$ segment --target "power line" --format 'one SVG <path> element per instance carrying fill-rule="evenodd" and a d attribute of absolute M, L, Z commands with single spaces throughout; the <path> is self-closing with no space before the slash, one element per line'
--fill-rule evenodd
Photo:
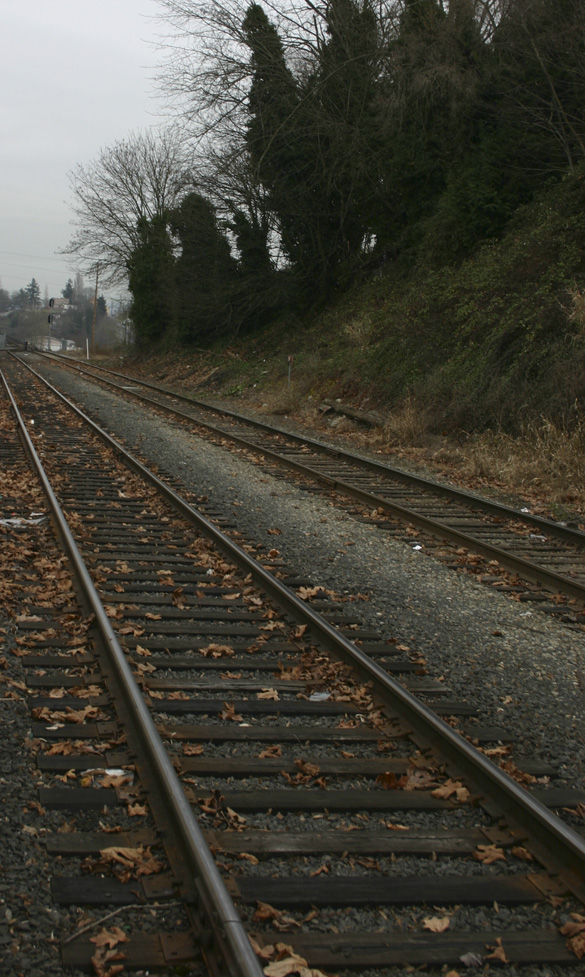
<path fill-rule="evenodd" d="M 64 257 L 57 257 L 32 255 L 21 253 L 16 252 L 6 251 L 0 249 L 0 254 L 6 254 L 12 256 L 16 256 L 36 259 L 41 260 L 64 261 Z"/>
<path fill-rule="evenodd" d="M 11 267 L 22 268 L 26 269 L 32 266 L 27 265 L 21 265 L 16 263 L 3 261 L 2 263 L 2 267 Z M 37 271 L 46 271 L 50 273 L 54 273 L 56 269 L 37 268 Z"/>
<path fill-rule="evenodd" d="M 12 280 L 18 282 L 23 282 L 24 276 L 4 275 L 0 275 L 0 281 L 8 280 Z M 43 281 L 39 284 L 50 286 L 56 288 L 63 288 L 63 282 L 58 283 L 49 281 Z"/>

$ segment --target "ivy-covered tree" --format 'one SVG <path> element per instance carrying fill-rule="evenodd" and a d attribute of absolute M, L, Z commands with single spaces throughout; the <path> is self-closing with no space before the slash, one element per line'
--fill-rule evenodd
<path fill-rule="evenodd" d="M 248 120 L 245 134 L 246 146 L 255 180 L 265 188 L 267 204 L 276 216 L 285 254 L 294 263 L 303 259 L 303 234 L 298 222 L 299 192 L 307 177 L 306 163 L 301 142 L 301 95 L 293 75 L 286 64 L 283 47 L 276 28 L 270 21 L 259 4 L 251 3 L 243 22 L 244 39 L 250 51 L 250 66 L 252 77 L 248 99 Z"/>
<path fill-rule="evenodd" d="M 159 340 L 173 329 L 175 322 L 175 262 L 172 243 L 169 233 L 167 215 L 161 214 L 149 219 L 143 217 L 138 221 L 137 234 L 140 243 L 133 251 L 127 262 L 128 283 L 132 298 L 130 314 L 134 323 L 138 346 Z"/>
<path fill-rule="evenodd" d="M 228 331 L 232 324 L 232 291 L 236 276 L 236 263 L 225 235 L 218 225 L 215 209 L 208 199 L 197 193 L 190 193 L 170 215 L 169 224 L 180 251 L 174 266 L 174 276 L 176 301 L 175 312 L 175 332 L 180 343 L 195 342 L 199 339 L 219 335 Z"/>

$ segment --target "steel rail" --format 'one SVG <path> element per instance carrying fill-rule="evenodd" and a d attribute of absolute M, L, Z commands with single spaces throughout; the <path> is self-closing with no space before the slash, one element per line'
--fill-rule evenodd
<path fill-rule="evenodd" d="M 218 405 L 183 394 L 152 383 L 99 365 L 93 368 L 131 383 L 235 420 L 269 433 L 274 433 L 302 445 L 307 445 L 322 453 L 354 463 L 374 473 L 401 481 L 414 487 L 421 486 L 445 498 L 454 499 L 486 513 L 520 521 L 565 540 L 585 545 L 585 532 L 544 517 L 525 512 L 487 498 L 403 470 L 316 440 L 308 436 L 298 434 Z M 137 399 L 144 401 L 224 436 L 232 438 L 237 442 L 238 436 L 207 422 L 192 417 L 149 398 L 144 397 L 120 384 L 103 381 Z M 35 350 L 40 356 L 61 360 L 74 368 L 83 376 L 101 379 L 64 354 Z M 271 452 L 243 439 L 242 445 L 258 451 Z M 294 468 L 296 464 L 285 459 Z M 318 476 L 328 482 L 327 476 Z M 386 501 L 375 496 L 380 503 Z M 282 457 L 275 454 L 275 459 Z"/>
<path fill-rule="evenodd" d="M 474 536 L 451 527 L 435 519 L 422 515 L 414 510 L 369 492 L 341 479 L 329 476 L 315 469 L 218 427 L 208 422 L 195 419 L 183 412 L 127 390 L 111 381 L 102 380 L 109 385 L 179 418 L 201 426 L 231 440 L 238 445 L 261 454 L 279 464 L 309 476 L 337 491 L 366 505 L 384 509 L 403 521 L 433 536 L 465 548 L 490 560 L 495 560 L 503 567 L 527 580 L 544 587 L 553 593 L 559 592 L 585 604 L 585 585 L 564 575 L 525 558 L 517 556 L 498 546 L 480 541 Z M 478 500 L 485 503 L 485 511 L 528 522 L 552 533 L 557 530 L 561 538 L 585 543 L 585 534 L 536 517 L 526 520 L 523 513 L 486 500 Z M 444 494 L 475 505 L 476 495 L 469 496 L 460 490 L 446 488 L 426 479 L 410 476 L 413 484 L 420 484 L 434 491 L 438 489 Z M 298 437 L 280 429 L 262 425 L 267 430 L 274 431 L 304 443 L 324 448 L 317 442 Z M 395 474 L 395 470 L 370 462 L 380 472 Z M 197 404 L 197 401 L 164 391 L 170 396 Z M 343 458 L 353 458 L 347 453 L 326 448 Z M 217 408 L 222 413 L 240 419 L 240 415 Z M 262 422 L 251 421 L 257 427 Z"/>
<path fill-rule="evenodd" d="M 150 764 L 162 787 L 174 825 L 195 876 L 195 888 L 202 899 L 211 925 L 220 928 L 223 942 L 220 949 L 227 959 L 230 972 L 238 977 L 263 977 L 263 971 L 254 952 L 242 921 L 225 886 L 174 768 L 114 631 L 61 508 L 40 460 L 4 374 L 0 370 L 0 375 L 26 447 L 48 500 L 56 528 L 68 555 L 73 571 L 93 614 L 111 666 L 118 681 L 137 736 Z"/>
<path fill-rule="evenodd" d="M 166 484 L 40 375 L 40 380 L 64 403 L 97 434 L 133 469 L 158 489 L 176 509 L 205 535 L 230 559 L 247 573 L 297 621 L 308 625 L 314 638 L 354 668 L 367 681 L 371 681 L 378 696 L 424 739 L 426 745 L 468 779 L 477 793 L 496 805 L 510 820 L 520 834 L 527 833 L 538 848 L 540 857 L 544 864 L 552 864 L 555 871 L 562 871 L 564 881 L 578 898 L 585 902 L 585 838 L 562 821 L 431 710 L 389 675 L 386 671 L 306 604 L 291 590 Z"/>

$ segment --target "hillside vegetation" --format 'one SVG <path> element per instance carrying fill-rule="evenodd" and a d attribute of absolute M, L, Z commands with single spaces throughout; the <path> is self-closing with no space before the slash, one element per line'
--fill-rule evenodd
<path fill-rule="evenodd" d="M 422 263 L 407 272 L 387 264 L 379 275 L 313 316 L 289 318 L 257 332 L 192 349 L 150 350 L 131 365 L 166 383 L 177 384 L 210 399 L 218 397 L 261 411 L 288 415 L 304 423 L 318 423 L 321 402 L 338 400 L 380 415 L 380 428 L 372 432 L 349 421 L 335 430 L 362 445 L 419 461 L 477 488 L 489 484 L 531 500 L 533 505 L 563 517 L 585 509 L 585 289 L 585 173 L 581 171 L 552 186 L 517 214 L 502 241 L 484 245 L 474 257 L 452 267 L 429 271 Z"/>
<path fill-rule="evenodd" d="M 370 281 L 357 286 L 316 314 L 283 318 L 261 330 L 181 352 L 178 374 L 203 379 L 204 389 L 233 396 L 279 397 L 292 403 L 307 399 L 340 398 L 357 406 L 376 408 L 387 417 L 416 406 L 421 432 L 501 430 L 516 436 L 542 418 L 566 428 L 579 423 L 581 403 L 585 402 L 585 278 L 585 172 L 579 171 L 544 192 L 531 204 L 518 211 L 502 241 L 487 244 L 458 265 L 428 270 L 422 261 L 408 272 L 388 262 Z M 160 360 L 161 350 L 150 351 L 142 360 Z M 172 370 L 173 354 L 170 350 L 162 372 Z M 294 356 L 288 388 L 288 358 Z"/>
<path fill-rule="evenodd" d="M 69 250 L 84 260 L 96 262 L 108 281 L 128 279 L 135 343 L 143 357 L 166 359 L 153 370 L 228 396 L 254 396 L 257 405 L 292 411 L 332 398 L 377 411 L 387 444 L 495 434 L 504 439 L 529 438 L 533 457 L 546 448 L 540 468 L 563 469 L 574 481 L 583 452 L 584 323 L 585 7 L 582 0 L 380 0 L 285 0 L 263 4 L 248 0 L 160 0 L 170 31 L 160 82 L 177 107 L 177 125 L 163 135 L 134 136 L 102 152 L 95 164 L 77 169 L 73 182 L 77 231 Z M 553 443 L 572 450 L 563 462 Z"/>

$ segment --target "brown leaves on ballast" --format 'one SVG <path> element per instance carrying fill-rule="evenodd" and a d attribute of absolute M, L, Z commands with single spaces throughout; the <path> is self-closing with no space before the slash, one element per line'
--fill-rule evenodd
<path fill-rule="evenodd" d="M 264 974 L 268 977 L 287 977 L 294 974 L 300 977 L 327 977 L 322 971 L 309 967 L 306 960 L 294 951 L 292 947 L 281 942 L 260 947 L 253 937 L 249 937 L 255 953 L 263 960 L 272 961 L 264 966 Z"/>
<path fill-rule="evenodd" d="M 384 772 L 376 777 L 376 782 L 386 789 L 400 789 L 408 791 L 417 790 L 426 790 L 437 787 L 436 775 L 430 770 L 418 769 L 412 766 L 408 768 L 405 774 L 397 776 L 394 772 Z"/>
<path fill-rule="evenodd" d="M 49 710 L 47 707 L 40 707 L 32 710 L 32 714 L 33 718 L 53 723 L 71 723 L 80 724 L 88 720 L 98 720 L 104 718 L 104 713 L 97 707 L 89 705 L 83 709 L 76 710 L 70 707 L 60 711 Z"/>
<path fill-rule="evenodd" d="M 564 924 L 560 931 L 563 935 L 567 936 L 567 947 L 580 959 L 585 958 L 585 915 L 577 913 L 571 913 L 571 919 Z"/>
<path fill-rule="evenodd" d="M 122 882 L 145 875 L 157 874 L 164 869 L 164 864 L 152 854 L 151 848 L 141 845 L 136 848 L 121 846 L 113 846 L 99 850 L 99 858 L 88 857 L 82 863 L 82 867 L 85 872 L 110 876 L 114 877 Z"/>
<path fill-rule="evenodd" d="M 99 977 L 115 977 L 124 970 L 124 963 L 119 961 L 126 960 L 126 954 L 119 950 L 119 944 L 129 942 L 129 938 L 123 930 L 116 926 L 109 930 L 103 929 L 94 937 L 89 940 L 96 945 L 96 951 L 91 960 L 95 974 Z"/>

